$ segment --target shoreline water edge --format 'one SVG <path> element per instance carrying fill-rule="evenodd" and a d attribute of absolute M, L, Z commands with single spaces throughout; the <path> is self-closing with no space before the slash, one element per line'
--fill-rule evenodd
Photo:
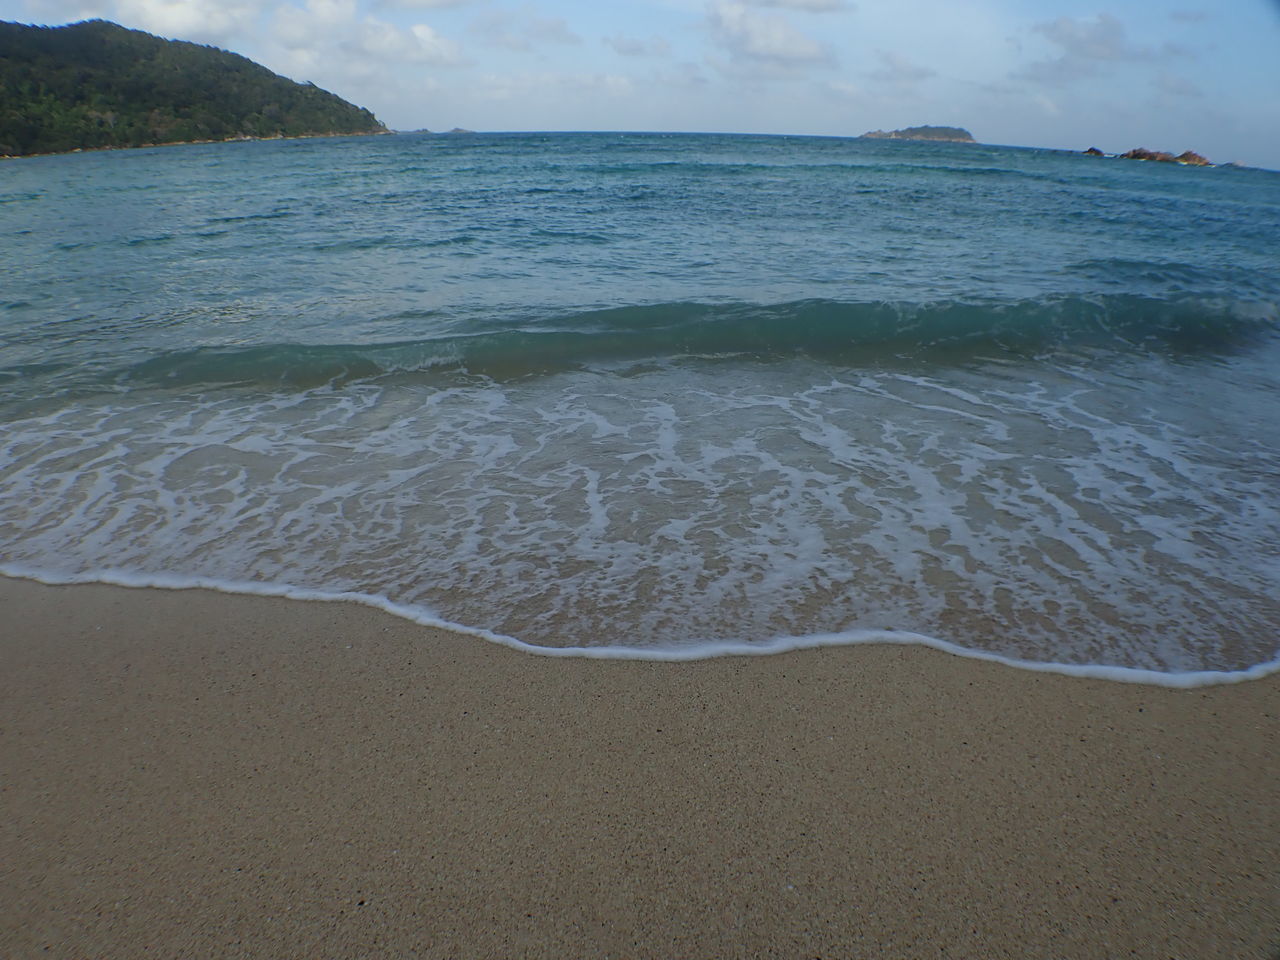
<path fill-rule="evenodd" d="M 1274 659 L 1237 671 L 1211 671 L 1166 672 L 1098 664 L 1073 664 L 1022 660 L 964 646 L 922 634 L 895 630 L 853 630 L 840 633 L 778 638 L 762 642 L 714 641 L 653 648 L 605 644 L 597 646 L 545 646 L 451 621 L 420 608 L 398 604 L 386 598 L 353 593 L 332 593 L 285 585 L 233 583 L 207 578 L 188 578 L 109 572 L 80 576 L 43 573 L 0 565 L 0 577 L 55 587 L 93 584 L 139 590 L 207 590 L 231 596 L 271 598 L 323 603 L 347 603 L 377 610 L 419 626 L 442 630 L 538 657 L 680 663 L 725 657 L 773 656 L 804 650 L 878 644 L 916 646 L 959 657 L 1024 670 L 1068 677 L 1182 689 L 1240 683 L 1280 674 L 1280 650 Z"/>

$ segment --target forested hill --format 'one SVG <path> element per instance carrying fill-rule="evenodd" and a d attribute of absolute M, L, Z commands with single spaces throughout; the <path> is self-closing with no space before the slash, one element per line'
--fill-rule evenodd
<path fill-rule="evenodd" d="M 957 127 L 925 125 L 905 128 L 888 132 L 880 130 L 871 131 L 862 135 L 863 138 L 878 139 L 899 139 L 962 142 L 970 143 L 975 142 L 971 133 L 966 129 Z"/>
<path fill-rule="evenodd" d="M 388 132 L 373 114 L 311 84 L 299 84 L 241 56 L 212 47 L 163 39 L 97 19 L 56 28 L 0 22 L 0 156 L 204 140 Z"/>

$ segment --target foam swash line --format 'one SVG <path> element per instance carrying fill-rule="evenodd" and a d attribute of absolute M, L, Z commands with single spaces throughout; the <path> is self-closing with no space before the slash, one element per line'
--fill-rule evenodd
<path fill-rule="evenodd" d="M 1239 671 L 1193 671 L 1178 673 L 1090 664 L 1066 664 L 1023 660 L 968 648 L 937 638 L 898 630 L 868 630 L 797 637 L 780 637 L 761 643 L 723 641 L 685 644 L 663 648 L 642 648 L 622 646 L 544 646 L 446 620 L 426 610 L 395 603 L 384 597 L 352 593 L 334 593 L 279 585 L 229 582 L 203 578 L 160 577 L 103 571 L 72 576 L 50 574 L 0 564 L 0 576 L 57 586 L 95 583 L 126 588 L 178 590 L 199 589 L 225 593 L 314 602 L 346 602 L 371 607 L 416 624 L 479 638 L 520 652 L 547 657 L 678 663 L 732 656 L 770 656 L 818 648 L 878 644 L 923 646 L 949 654 L 1019 669 L 1078 678 L 1186 689 L 1256 680 L 1280 672 L 1280 649 L 1272 660 Z"/>

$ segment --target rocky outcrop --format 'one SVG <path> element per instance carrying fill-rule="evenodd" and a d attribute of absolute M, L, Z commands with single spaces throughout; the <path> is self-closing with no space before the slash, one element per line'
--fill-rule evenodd
<path fill-rule="evenodd" d="M 1208 166 L 1212 165 L 1206 158 L 1190 150 L 1176 156 L 1168 152 L 1148 150 L 1144 148 L 1134 148 L 1119 156 L 1123 158 L 1154 161 L 1196 166 Z"/>
<path fill-rule="evenodd" d="M 1175 162 L 1175 156 L 1170 153 L 1159 151 L 1153 151 L 1143 148 L 1134 148 L 1120 155 L 1122 158 L 1162 162 Z"/>
<path fill-rule="evenodd" d="M 1105 156 L 1105 154 L 1099 149 L 1095 147 L 1091 147 L 1082 152 L 1086 155 L 1093 156 Z"/>

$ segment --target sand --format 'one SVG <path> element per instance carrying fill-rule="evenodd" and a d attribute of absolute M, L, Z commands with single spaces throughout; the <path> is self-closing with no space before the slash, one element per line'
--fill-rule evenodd
<path fill-rule="evenodd" d="M 1275 960 L 1280 946 L 1280 678 L 1182 691 L 1032 673 L 912 647 L 868 646 L 678 664 L 545 659 L 405 622 L 356 605 L 0 580 L 0 957 L 502 957 L 1147 958 Z"/>

